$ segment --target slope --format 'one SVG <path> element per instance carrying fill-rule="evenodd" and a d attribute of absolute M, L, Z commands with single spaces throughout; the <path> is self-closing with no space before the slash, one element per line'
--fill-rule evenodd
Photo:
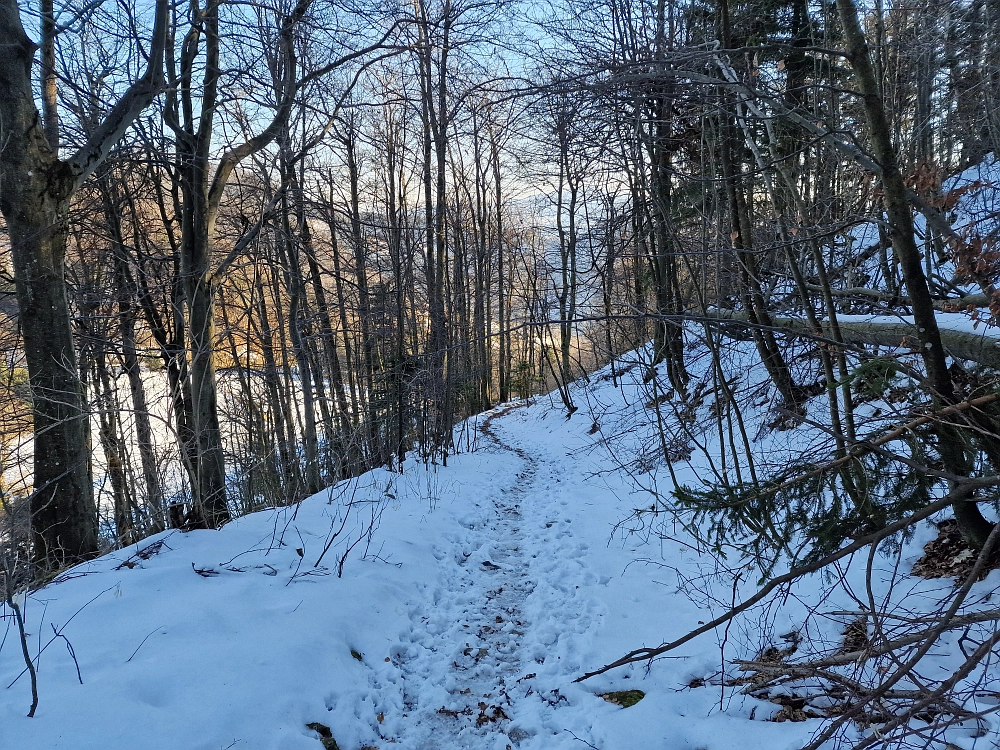
<path fill-rule="evenodd" d="M 377 470 L 292 506 L 246 516 L 215 532 L 165 533 L 77 568 L 26 598 L 28 644 L 38 669 L 40 703 L 35 718 L 25 718 L 30 697 L 14 621 L 4 609 L 5 636 L 0 644 L 0 748 L 141 748 L 318 750 L 326 727 L 341 750 L 403 748 L 560 750 L 587 746 L 607 750 L 645 747 L 710 750 L 802 747 L 823 721 L 767 722 L 785 711 L 780 696 L 752 696 L 723 680 L 733 658 L 757 655 L 787 630 L 809 628 L 811 642 L 836 647 L 848 617 L 809 618 L 820 608 L 837 613 L 857 606 L 846 591 L 864 586 L 865 560 L 845 568 L 837 588 L 819 576 L 804 582 L 784 601 L 755 610 L 729 627 L 697 640 L 651 666 L 631 665 L 579 684 L 574 678 L 641 645 L 652 646 L 682 634 L 756 589 L 756 578 L 746 561 L 724 561 L 696 543 L 641 484 L 657 476 L 657 466 L 640 476 L 632 465 L 649 453 L 654 430 L 639 351 L 616 363 L 616 385 L 607 369 L 572 387 L 581 409 L 568 420 L 548 397 L 506 405 L 476 419 L 472 452 L 454 456 L 446 469 L 409 461 L 401 474 Z M 907 612 L 929 609 L 950 583 L 908 579 L 905 587 L 889 585 L 907 568 L 890 558 L 877 563 L 876 595 L 905 600 Z M 974 725 L 954 727 L 948 739 L 964 749 L 995 735 L 997 725 L 988 716 Z M 674 466 L 683 482 L 711 476 L 702 453 L 695 451 Z M 760 435 L 764 456 L 811 438 L 806 432 Z M 646 697 L 627 709 L 601 698 L 601 693 L 641 689 Z M 928 524 L 900 554 L 911 563 L 934 531 Z M 976 588 L 981 598 L 996 585 L 995 573 Z M 704 422 L 711 403 L 696 408 L 693 423 Z M 764 420 L 768 410 L 765 398 L 755 413 Z M 946 667 L 957 647 L 938 659 Z"/>

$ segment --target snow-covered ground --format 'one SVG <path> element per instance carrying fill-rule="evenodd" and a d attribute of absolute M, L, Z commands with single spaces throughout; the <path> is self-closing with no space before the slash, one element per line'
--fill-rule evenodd
<path fill-rule="evenodd" d="M 835 648 L 847 618 L 806 616 L 816 606 L 834 612 L 858 606 L 845 591 L 864 589 L 864 564 L 845 567 L 838 594 L 821 575 L 805 582 L 778 607 L 765 608 L 689 643 L 650 667 L 630 665 L 578 684 L 573 679 L 640 646 L 654 646 L 683 634 L 755 590 L 757 577 L 751 569 L 735 589 L 712 555 L 700 552 L 680 526 L 672 527 L 621 465 L 633 465 L 649 435 L 637 426 L 650 420 L 642 366 L 631 369 L 618 389 L 604 371 L 573 388 L 580 410 L 569 419 L 549 398 L 505 405 L 476 418 L 475 451 L 450 458 L 447 468 L 408 462 L 402 474 L 378 470 L 290 507 L 241 517 L 220 531 L 167 532 L 83 566 L 26 598 L 28 646 L 38 665 L 39 706 L 35 718 L 25 717 L 31 698 L 16 629 L 6 608 L 0 645 L 0 748 L 99 750 L 322 749 L 320 735 L 308 724 L 328 726 L 340 750 L 568 749 L 791 750 L 808 742 L 823 721 L 770 722 L 781 707 L 719 683 L 723 660 L 754 655 L 779 634 L 807 627 L 810 644 Z M 899 580 L 933 533 L 928 525 L 896 558 L 878 558 L 875 567 L 898 579 L 893 594 L 879 577 L 874 596 L 890 596 L 887 609 L 929 610 L 952 584 L 948 581 Z M 987 716 L 986 730 L 957 728 L 947 738 L 961 748 L 995 747 L 997 725 Z M 690 460 L 674 463 L 682 482 L 708 477 L 703 452 L 695 450 Z M 647 695 L 627 709 L 600 698 L 605 692 L 638 689 Z M 806 438 L 788 433 L 760 437 L 763 451 Z M 979 599 L 997 586 L 996 572 L 975 589 Z M 691 423 L 697 432 L 711 404 L 706 402 Z M 946 639 L 938 663 L 954 664 Z"/>

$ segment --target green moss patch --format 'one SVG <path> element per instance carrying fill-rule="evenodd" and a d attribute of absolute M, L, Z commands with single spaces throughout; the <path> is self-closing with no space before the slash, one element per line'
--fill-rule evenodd
<path fill-rule="evenodd" d="M 620 706 L 624 708 L 633 706 L 645 697 L 645 693 L 640 690 L 627 690 L 623 691 L 614 691 L 598 695 L 606 701 Z"/>

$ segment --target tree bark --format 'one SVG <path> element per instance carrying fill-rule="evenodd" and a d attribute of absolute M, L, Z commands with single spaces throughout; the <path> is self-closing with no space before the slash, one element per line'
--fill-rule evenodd
<path fill-rule="evenodd" d="M 89 424 L 81 385 L 64 282 L 66 241 L 69 206 L 73 193 L 103 160 L 128 127 L 159 91 L 168 4 L 158 0 L 147 73 L 127 90 L 90 137 L 87 143 L 69 161 L 60 161 L 43 128 L 32 88 L 32 65 L 36 49 L 23 30 L 17 0 L 0 0 L 0 130 L 5 134 L 0 163 L 0 210 L 8 223 L 21 324 L 32 392 L 34 428 L 34 487 L 31 504 L 34 561 L 40 569 L 53 569 L 86 559 L 98 551 L 98 528 L 91 473 Z M 54 127 L 54 110 L 47 124 Z"/>

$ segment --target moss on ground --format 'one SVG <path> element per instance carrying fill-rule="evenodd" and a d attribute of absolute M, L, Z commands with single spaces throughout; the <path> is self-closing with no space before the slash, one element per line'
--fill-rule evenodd
<path fill-rule="evenodd" d="M 640 690 L 627 690 L 623 691 L 613 691 L 599 695 L 605 700 L 625 708 L 633 706 L 645 697 L 645 693 Z"/>

